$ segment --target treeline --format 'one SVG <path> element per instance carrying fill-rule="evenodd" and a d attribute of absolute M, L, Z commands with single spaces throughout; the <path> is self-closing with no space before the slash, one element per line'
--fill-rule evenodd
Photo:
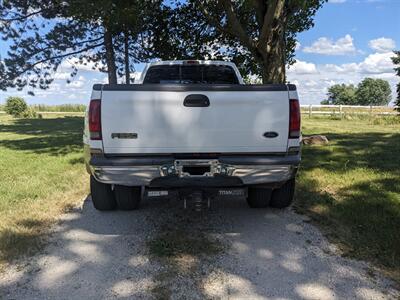
<path fill-rule="evenodd" d="M 388 105 L 391 100 L 391 89 L 388 81 L 381 79 L 366 78 L 356 86 L 352 84 L 336 84 L 329 87 L 327 95 L 328 99 L 322 101 L 321 104 L 346 105 L 368 105 L 379 106 Z"/>
<path fill-rule="evenodd" d="M 4 111 L 9 114 L 15 117 L 25 117 L 23 116 L 31 117 L 35 117 L 37 112 L 85 112 L 86 106 L 82 104 L 70 104 L 52 105 L 40 104 L 28 105 L 25 100 L 21 97 L 7 97 L 5 104 L 0 104 L 0 111 Z"/>
<path fill-rule="evenodd" d="M 30 106 L 34 111 L 39 112 L 84 112 L 86 108 L 86 106 L 82 104 L 71 104 L 51 105 L 40 104 L 36 104 L 34 105 L 30 105 Z"/>

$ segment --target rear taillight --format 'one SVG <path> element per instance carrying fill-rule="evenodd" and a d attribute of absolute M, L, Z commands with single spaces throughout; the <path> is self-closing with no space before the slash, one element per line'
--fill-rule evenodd
<path fill-rule="evenodd" d="M 89 125 L 90 139 L 93 140 L 100 140 L 102 139 L 101 134 L 101 101 L 99 100 L 91 100 L 90 103 L 89 108 L 89 112 L 88 116 L 89 120 Z"/>
<path fill-rule="evenodd" d="M 301 120 L 301 116 L 300 107 L 298 99 L 290 99 L 290 111 L 289 132 L 289 138 L 299 138 L 300 136 L 301 124 L 300 126 Z"/>

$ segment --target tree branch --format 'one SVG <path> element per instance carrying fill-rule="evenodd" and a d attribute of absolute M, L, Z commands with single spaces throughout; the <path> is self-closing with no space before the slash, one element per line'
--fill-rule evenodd
<path fill-rule="evenodd" d="M 202 11 L 204 16 L 206 17 L 210 24 L 217 28 L 220 31 L 226 34 L 232 35 L 235 36 L 235 34 L 222 26 L 219 22 L 219 21 L 215 19 L 201 3 L 199 3 L 200 8 Z"/>
<path fill-rule="evenodd" d="M 103 39 L 103 36 L 100 37 L 95 39 L 82 41 L 75 43 L 69 46 L 68 48 L 72 48 L 76 46 L 88 43 L 96 42 Z M 33 56 L 37 55 L 42 52 L 47 50 L 50 49 L 54 48 L 54 46 L 51 46 L 50 44 L 50 46 L 43 48 L 40 49 L 34 53 L 29 56 L 28 55 L 28 59 L 32 58 Z"/>
<path fill-rule="evenodd" d="M 261 32 L 262 25 L 263 27 L 264 18 L 266 11 L 266 4 L 264 0 L 253 0 L 253 5 L 255 9 L 256 20 L 259 28 Z"/>
<path fill-rule="evenodd" d="M 9 23 L 15 21 L 22 21 L 27 19 L 35 15 L 39 14 L 44 11 L 42 10 L 38 10 L 40 11 L 37 11 L 30 13 L 26 15 L 18 14 L 14 13 L 19 16 L 17 17 L 12 18 L 8 19 L 5 19 L 1 18 L 0 21 L 7 23 Z"/>
<path fill-rule="evenodd" d="M 267 39 L 270 35 L 273 29 L 272 27 L 273 23 L 273 21 L 279 19 L 283 11 L 285 2 L 284 0 L 271 0 L 268 5 L 266 13 L 265 13 L 263 25 L 261 31 L 259 38 L 258 46 L 262 46 L 268 42 Z"/>
<path fill-rule="evenodd" d="M 58 55 L 48 58 L 40 60 L 30 65 L 26 68 L 20 72 L 15 76 L 13 76 L 14 78 L 18 77 L 24 73 L 30 70 L 34 67 L 39 64 L 47 61 L 52 60 L 63 58 L 65 58 L 69 56 L 81 53 L 95 48 L 103 45 L 105 43 L 98 43 L 100 44 L 93 45 L 80 50 L 64 54 L 60 55 Z"/>
<path fill-rule="evenodd" d="M 222 6 L 227 14 L 228 26 L 233 35 L 237 37 L 244 45 L 250 49 L 252 49 L 256 48 L 256 45 L 252 38 L 248 35 L 242 26 L 237 17 L 232 4 L 231 0 L 219 0 L 219 2 Z"/>

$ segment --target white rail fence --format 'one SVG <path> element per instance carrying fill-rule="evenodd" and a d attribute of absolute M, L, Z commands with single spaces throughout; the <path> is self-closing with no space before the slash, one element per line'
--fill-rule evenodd
<path fill-rule="evenodd" d="M 301 114 L 308 114 L 309 117 L 311 117 L 314 115 L 333 115 L 342 116 L 347 114 L 370 115 L 400 115 L 400 111 L 395 110 L 399 108 L 398 106 L 391 107 L 385 106 L 364 106 L 354 105 L 356 106 L 348 105 L 317 105 L 312 104 L 308 105 L 301 105 Z"/>

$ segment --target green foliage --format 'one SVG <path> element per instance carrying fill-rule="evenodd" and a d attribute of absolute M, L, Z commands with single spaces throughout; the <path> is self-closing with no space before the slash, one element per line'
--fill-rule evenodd
<path fill-rule="evenodd" d="M 359 83 L 357 89 L 356 94 L 356 98 L 357 104 L 362 105 L 386 105 L 390 102 L 391 98 L 391 91 L 389 83 L 385 80 L 381 79 L 366 78 L 361 82 Z"/>
<path fill-rule="evenodd" d="M 353 85 L 339 84 L 335 84 L 328 89 L 328 97 L 327 102 L 335 105 L 354 105 L 357 103 L 355 95 L 356 93 L 356 87 Z M 321 104 L 323 104 L 322 101 Z"/>
<path fill-rule="evenodd" d="M 331 100 L 326 99 L 324 100 L 323 100 L 319 103 L 322 105 L 327 105 L 331 104 L 330 101 Z"/>
<path fill-rule="evenodd" d="M 36 111 L 31 107 L 29 107 L 23 112 L 22 117 L 24 118 L 28 118 L 33 119 L 31 118 L 36 118 L 38 117 Z"/>
<path fill-rule="evenodd" d="M 28 106 L 24 99 L 20 97 L 8 97 L 6 100 L 5 109 L 6 113 L 13 116 L 14 117 L 23 117 L 26 112 L 27 112 L 28 108 Z"/>
<path fill-rule="evenodd" d="M 372 106 L 388 105 L 391 99 L 391 91 L 389 83 L 385 80 L 381 79 L 365 78 L 362 82 L 360 82 L 356 88 L 354 85 L 338 84 L 332 85 L 328 90 L 328 98 L 320 103 L 322 104 L 345 105 L 374 105 Z"/>
<path fill-rule="evenodd" d="M 243 77 L 244 83 L 247 84 L 262 84 L 262 79 L 260 77 L 252 75 L 247 75 Z"/>
<path fill-rule="evenodd" d="M 193 57 L 200 57 L 227 58 L 236 63 L 242 74 L 253 74 L 262 77 L 265 84 L 277 77 L 275 73 L 283 73 L 283 77 L 279 77 L 284 79 L 285 65 L 293 63 L 297 37 L 298 33 L 308 30 L 314 26 L 314 17 L 319 8 L 327 1 L 323 0 L 285 0 L 282 11 L 278 8 L 281 1 L 277 1 L 279 5 L 271 5 L 271 1 L 256 1 L 246 0 L 234 1 L 230 0 L 220 1 L 189 0 L 179 2 L 184 4 L 177 7 L 179 27 L 176 29 L 189 53 L 193 53 Z"/>
<path fill-rule="evenodd" d="M 121 0 L 53 1 L 38 1 L 5 0 L 0 2 L 0 37 L 8 42 L 7 57 L 0 64 L 0 89 L 15 87 L 21 89 L 27 87 L 47 89 L 54 79 L 55 71 L 65 59 L 73 59 L 71 78 L 78 73 L 77 65 L 90 63 L 92 68 L 108 73 L 110 82 L 116 83 L 118 75 L 125 75 L 133 70 L 133 63 L 149 61 L 157 58 L 164 59 L 211 58 L 232 60 L 237 64 L 243 74 L 255 74 L 263 78 L 263 82 L 276 83 L 285 81 L 285 65 L 293 63 L 297 34 L 312 27 L 315 14 L 326 0 L 297 0 L 277 1 L 277 5 L 271 5 L 270 1 L 231 0 L 217 1 L 189 0 L 185 1 L 139 0 L 125 1 Z"/>
<path fill-rule="evenodd" d="M 394 51 L 395 56 L 393 57 L 392 58 L 392 63 L 396 65 L 395 69 L 396 75 L 400 77 L 400 51 Z M 397 85 L 397 97 L 395 103 L 396 106 L 399 106 L 398 111 L 400 111 L 400 81 Z"/>
<path fill-rule="evenodd" d="M 78 1 L 74 0 L 58 1 L 38 1 L 5 0 L 0 2 L 0 37 L 8 42 L 7 57 L 0 64 L 0 89 L 15 87 L 21 89 L 27 87 L 47 89 L 54 79 L 55 71 L 65 59 L 73 60 L 71 78 L 77 74 L 79 64 L 90 64 L 93 69 L 114 74 L 113 78 L 133 71 L 133 63 L 146 61 L 156 58 L 176 58 L 184 48 L 178 47 L 180 41 L 175 35 L 170 34 L 172 23 L 172 10 L 164 5 L 162 0 L 131 1 L 111 0 L 97 0 Z"/>

